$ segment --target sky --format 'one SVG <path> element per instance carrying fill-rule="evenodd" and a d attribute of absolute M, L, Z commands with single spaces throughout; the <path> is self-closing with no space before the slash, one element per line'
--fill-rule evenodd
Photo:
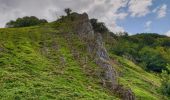
<path fill-rule="evenodd" d="M 65 14 L 64 11 L 65 8 L 71 8 L 73 11 L 81 13 L 86 12 L 88 13 L 90 18 L 97 18 L 99 21 L 104 22 L 109 29 L 114 32 L 121 32 L 125 31 L 131 34 L 141 33 L 145 32 L 150 33 L 157 33 L 170 36 L 170 0 L 0 0 L 0 27 L 3 28 L 8 21 L 13 20 L 14 20 L 19 17 L 28 16 L 35 16 L 39 18 L 43 18 L 48 20 L 49 21 L 53 21 L 59 18 L 60 16 Z"/>

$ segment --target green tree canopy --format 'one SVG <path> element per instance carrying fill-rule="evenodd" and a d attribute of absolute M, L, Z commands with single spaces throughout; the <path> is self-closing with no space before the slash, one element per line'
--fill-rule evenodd
<path fill-rule="evenodd" d="M 29 16 L 31 17 L 27 16 L 24 16 L 26 17 L 16 19 L 16 21 L 10 20 L 12 21 L 9 21 L 6 25 L 6 27 L 10 28 L 11 27 L 24 27 L 37 25 L 47 23 L 47 20 L 43 19 L 38 19 L 38 18 L 34 16 Z"/>
<path fill-rule="evenodd" d="M 170 64 L 169 53 L 170 55 L 170 38 L 165 36 L 156 34 L 152 34 L 146 33 L 147 34 L 141 33 L 143 34 L 139 34 L 130 36 L 127 35 L 126 37 L 119 36 L 116 38 L 116 42 L 114 44 L 112 48 L 113 53 L 119 56 L 122 56 L 128 58 L 128 59 L 133 61 L 138 64 L 143 68 L 148 71 L 152 71 L 160 73 L 163 70 L 167 70 L 166 65 L 169 64 Z"/>
<path fill-rule="evenodd" d="M 67 8 L 64 10 L 68 17 L 71 13 L 73 11 L 69 8 Z"/>
<path fill-rule="evenodd" d="M 101 33 L 108 32 L 109 31 L 107 27 L 106 27 L 104 23 L 100 22 L 97 21 L 99 20 L 92 18 L 94 19 L 90 19 L 90 21 L 92 25 L 95 32 L 100 32 Z"/>

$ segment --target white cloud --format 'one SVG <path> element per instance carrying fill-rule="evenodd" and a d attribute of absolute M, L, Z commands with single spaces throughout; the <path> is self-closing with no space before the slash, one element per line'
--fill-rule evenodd
<path fill-rule="evenodd" d="M 147 21 L 145 24 L 146 31 L 150 31 L 152 29 L 150 29 L 152 22 L 153 21 Z"/>
<path fill-rule="evenodd" d="M 167 5 L 165 4 L 163 4 L 157 11 L 158 18 L 162 18 L 166 16 L 167 12 Z"/>
<path fill-rule="evenodd" d="M 159 7 L 157 7 L 151 11 L 154 13 L 156 13 L 158 11 Z"/>
<path fill-rule="evenodd" d="M 86 12 L 88 13 L 90 18 L 96 18 L 105 23 L 109 28 L 109 29 L 114 32 L 123 31 L 125 29 L 116 23 L 120 20 L 124 20 L 128 15 L 130 15 L 134 17 L 139 17 L 144 16 L 150 12 L 150 11 L 149 7 L 153 4 L 152 3 L 153 0 L 76 0 L 78 1 L 72 0 L 0 0 L 0 17 L 1 15 L 0 22 L 0 27 L 3 27 L 7 21 L 8 22 L 10 20 L 25 16 L 36 16 L 40 18 L 44 18 L 50 21 L 52 21 L 56 19 L 60 16 L 64 14 L 63 9 L 68 7 L 72 9 L 74 11 L 79 12 L 81 13 Z M 125 8 L 129 10 L 127 11 L 121 8 Z"/>
<path fill-rule="evenodd" d="M 92 7 L 88 9 L 88 12 L 91 18 L 94 17 L 94 18 L 98 18 L 99 20 L 100 21 L 105 22 L 105 23 L 111 31 L 115 32 L 124 31 L 123 27 L 121 27 L 116 24 L 118 20 L 122 20 L 126 18 L 128 14 L 129 13 L 124 12 L 120 12 L 117 10 L 121 10 L 120 9 L 127 6 L 127 0 L 104 0 L 106 1 L 102 0 L 95 0 L 97 3 L 91 6 Z"/>
<path fill-rule="evenodd" d="M 40 18 L 44 18 L 50 20 L 48 21 L 52 21 L 56 19 L 60 16 L 64 14 L 63 9 L 68 7 L 72 9 L 74 11 L 82 13 L 82 12 L 86 12 L 89 14 L 90 18 L 94 18 L 92 17 L 99 19 L 99 21 L 104 21 L 111 31 L 121 31 L 125 30 L 121 27 L 117 25 L 117 21 L 125 19 L 128 14 L 125 12 L 119 12 L 120 9 L 127 6 L 128 0 L 76 0 L 78 1 L 72 0 L 0 0 L 0 17 L 1 15 L 0 22 L 0 27 L 3 27 L 7 21 L 18 18 L 18 17 L 22 17 L 26 15 L 29 16 L 36 16 Z M 15 12 L 18 11 L 18 13 Z"/>
<path fill-rule="evenodd" d="M 146 23 L 146 27 L 150 27 L 150 26 L 152 23 L 152 21 L 147 21 Z"/>
<path fill-rule="evenodd" d="M 169 31 L 165 33 L 165 35 L 170 37 L 170 29 Z"/>
<path fill-rule="evenodd" d="M 150 13 L 150 11 L 149 7 L 152 6 L 152 1 L 154 0 L 130 0 L 128 6 L 129 4 L 129 12 L 130 12 L 132 17 L 140 17 L 144 16 L 149 13 Z"/>

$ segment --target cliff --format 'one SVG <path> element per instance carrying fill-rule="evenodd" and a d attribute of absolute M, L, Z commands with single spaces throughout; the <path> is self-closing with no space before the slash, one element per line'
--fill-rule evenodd
<path fill-rule="evenodd" d="M 104 86 L 108 88 L 122 97 L 123 100 L 135 100 L 135 97 L 133 93 L 130 89 L 126 89 L 118 84 L 118 77 L 119 77 L 116 70 L 115 70 L 113 65 L 112 65 L 110 61 L 111 61 L 104 44 L 101 33 L 95 33 L 89 19 L 87 14 L 85 13 L 81 15 L 77 14 L 76 18 L 74 19 L 78 19 L 77 25 L 75 26 L 76 32 L 80 37 L 81 38 L 85 41 L 86 41 L 87 45 L 88 51 L 92 56 L 91 56 L 95 61 L 98 66 L 101 67 L 102 71 L 100 73 L 100 77 L 103 83 L 103 87 Z"/>

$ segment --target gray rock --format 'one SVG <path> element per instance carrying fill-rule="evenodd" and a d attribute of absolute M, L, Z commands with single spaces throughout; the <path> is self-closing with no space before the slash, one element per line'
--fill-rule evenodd
<path fill-rule="evenodd" d="M 111 88 L 114 89 L 116 88 L 117 84 L 117 77 L 116 79 L 117 75 L 116 72 L 112 65 L 110 63 L 110 59 L 108 55 L 107 51 L 104 45 L 101 34 L 99 33 L 97 33 L 96 36 L 96 42 L 97 46 L 96 51 L 96 63 L 104 70 L 104 74 L 103 79 L 104 79 L 106 83 L 103 83 L 107 85 L 106 86 Z"/>
<path fill-rule="evenodd" d="M 85 13 L 82 15 L 78 15 L 81 17 L 76 19 L 80 20 L 79 21 L 77 27 L 76 25 L 77 30 L 76 28 L 76 33 L 78 33 L 81 38 L 87 42 L 88 48 L 88 52 L 93 56 L 95 60 L 97 65 L 98 65 L 102 68 L 104 72 L 103 71 L 103 75 L 101 75 L 102 79 L 104 83 L 102 83 L 107 85 L 105 86 L 109 86 L 109 87 L 114 89 L 117 85 L 117 81 L 116 78 L 117 80 L 116 76 L 117 78 L 116 72 L 113 68 L 111 64 L 109 63 L 110 59 L 108 55 L 107 51 L 104 45 L 101 34 L 99 33 L 94 33 L 93 27 L 92 26 L 90 22 L 87 14 Z"/>
<path fill-rule="evenodd" d="M 100 74 L 101 80 L 102 78 L 103 85 L 112 90 L 117 90 L 114 92 L 120 93 L 122 95 L 122 99 L 125 100 L 135 100 L 135 97 L 132 91 L 131 90 L 127 90 L 122 87 L 121 86 L 120 91 L 115 89 L 118 89 L 119 87 L 117 79 L 117 75 L 116 71 L 112 65 L 110 63 L 110 58 L 105 47 L 102 39 L 102 35 L 99 33 L 95 33 L 92 26 L 90 22 L 87 14 L 85 13 L 81 15 L 79 14 L 76 15 L 77 22 L 78 21 L 76 26 L 75 27 L 76 33 L 78 33 L 81 39 L 82 39 L 87 42 L 88 50 L 88 51 L 95 60 L 97 65 L 101 67 L 102 71 Z"/>

